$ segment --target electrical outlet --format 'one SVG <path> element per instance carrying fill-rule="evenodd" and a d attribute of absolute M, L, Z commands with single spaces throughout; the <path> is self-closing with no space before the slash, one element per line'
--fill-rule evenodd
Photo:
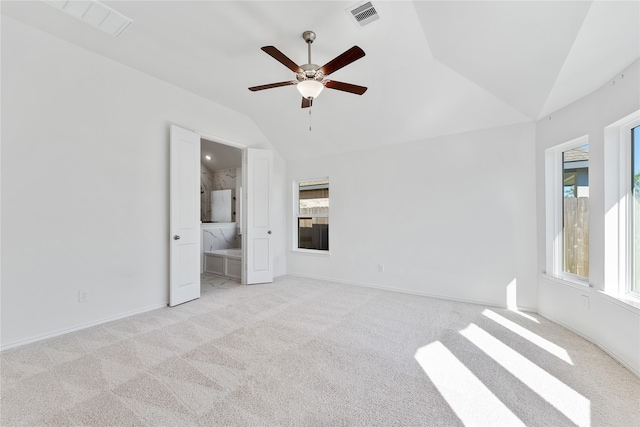
<path fill-rule="evenodd" d="M 385 271 L 385 267 L 384 264 L 378 264 L 378 271 L 382 273 L 383 272 Z"/>
<path fill-rule="evenodd" d="M 88 299 L 89 298 L 88 293 L 87 291 L 78 291 L 78 301 L 79 303 L 86 302 Z"/>
<path fill-rule="evenodd" d="M 583 308 L 588 309 L 589 307 L 589 296 L 585 295 L 582 295 L 582 304 Z"/>

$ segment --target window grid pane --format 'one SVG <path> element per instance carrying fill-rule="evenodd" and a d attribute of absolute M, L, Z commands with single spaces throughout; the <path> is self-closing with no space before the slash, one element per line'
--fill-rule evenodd
<path fill-rule="evenodd" d="M 589 180 L 588 174 L 589 156 L 588 144 L 563 152 L 563 271 L 581 277 L 588 278 L 589 274 Z"/>
<path fill-rule="evenodd" d="M 306 218 L 300 217 L 298 227 L 298 247 L 302 249 L 328 250 L 328 218 Z"/>

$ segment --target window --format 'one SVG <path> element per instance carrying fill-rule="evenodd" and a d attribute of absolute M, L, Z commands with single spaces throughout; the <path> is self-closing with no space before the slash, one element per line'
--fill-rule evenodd
<path fill-rule="evenodd" d="M 588 144 L 567 150 L 562 153 L 563 183 L 563 201 L 562 205 L 563 217 L 562 247 L 563 251 L 562 264 L 562 271 L 587 279 L 589 275 L 589 156 Z"/>
<path fill-rule="evenodd" d="M 545 153 L 545 167 L 547 243 L 547 274 L 579 285 L 588 286 L 589 268 L 589 152 L 588 137 L 584 136 L 549 149 Z"/>
<path fill-rule="evenodd" d="M 637 126 L 631 130 L 631 197 L 631 231 L 632 235 L 631 254 L 631 280 L 630 291 L 640 295 L 640 126 Z"/>
<path fill-rule="evenodd" d="M 296 186 L 297 202 L 297 248 L 302 249 L 311 250 L 328 251 L 329 247 L 329 179 L 318 179 L 298 182 Z"/>
<path fill-rule="evenodd" d="M 637 111 L 609 126 L 604 129 L 604 205 L 605 210 L 604 227 L 604 279 L 605 293 L 634 306 L 640 309 L 640 111 Z"/>

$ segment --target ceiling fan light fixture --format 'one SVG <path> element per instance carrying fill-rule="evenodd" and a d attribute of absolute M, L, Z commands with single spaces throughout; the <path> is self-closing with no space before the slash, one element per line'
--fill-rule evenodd
<path fill-rule="evenodd" d="M 298 90 L 304 98 L 309 99 L 314 99 L 320 94 L 324 87 L 322 83 L 316 80 L 304 80 L 300 82 L 296 85 Z"/>

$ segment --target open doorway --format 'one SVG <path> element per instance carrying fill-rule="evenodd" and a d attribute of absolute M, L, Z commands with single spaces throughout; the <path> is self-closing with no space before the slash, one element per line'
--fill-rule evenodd
<path fill-rule="evenodd" d="M 206 139 L 201 139 L 200 190 L 201 249 L 200 254 L 200 272 L 240 280 L 242 275 L 242 150 L 238 148 Z"/>
<path fill-rule="evenodd" d="M 199 298 L 201 294 L 201 271 L 215 269 L 205 263 L 210 260 L 205 247 L 207 243 L 203 236 L 203 228 L 217 224 L 233 225 L 240 244 L 240 256 L 235 259 L 211 260 L 211 262 L 221 264 L 217 271 L 229 275 L 229 268 L 236 269 L 230 272 L 239 275 L 242 284 L 269 283 L 273 281 L 273 245 L 272 240 L 270 199 L 273 170 L 273 156 L 270 150 L 251 148 L 239 149 L 237 144 L 223 142 L 217 143 L 215 138 L 205 137 L 201 134 L 172 124 L 170 128 L 169 241 L 169 306 L 174 306 Z M 237 163 L 206 167 L 207 172 L 215 179 L 216 171 L 235 169 L 235 196 L 231 196 L 232 206 L 235 210 L 235 222 L 201 222 L 201 195 L 215 187 L 215 180 L 210 182 L 205 191 L 200 174 L 204 161 L 212 161 L 234 147 L 231 154 Z M 211 154 L 202 151 L 203 139 L 213 143 Z M 226 242 L 234 239 L 223 235 L 222 239 Z M 210 192 L 209 204 L 214 201 Z"/>

